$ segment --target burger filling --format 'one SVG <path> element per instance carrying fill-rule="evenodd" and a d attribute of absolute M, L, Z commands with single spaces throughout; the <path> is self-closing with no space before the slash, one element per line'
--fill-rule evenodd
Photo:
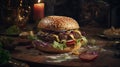
<path fill-rule="evenodd" d="M 74 46 L 78 44 L 76 43 L 80 43 L 79 42 L 83 44 L 81 45 L 86 44 L 87 41 L 85 37 L 82 36 L 80 31 L 78 30 L 73 30 L 63 31 L 57 32 L 46 30 L 41 29 L 38 33 L 39 34 L 37 34 L 39 39 L 46 42 L 52 43 L 52 46 L 55 48 L 61 49 L 62 50 L 67 47 L 74 47 Z"/>
<path fill-rule="evenodd" d="M 72 30 L 59 32 L 54 32 L 45 30 L 41 30 L 40 32 L 39 30 L 38 36 L 39 38 L 45 41 L 50 42 L 56 41 L 59 42 L 63 40 L 73 40 L 81 38 L 82 36 L 79 30 Z"/>

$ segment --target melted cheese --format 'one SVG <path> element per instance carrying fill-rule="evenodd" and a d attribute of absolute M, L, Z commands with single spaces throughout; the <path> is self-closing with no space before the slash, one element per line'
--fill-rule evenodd
<path fill-rule="evenodd" d="M 74 38 L 73 34 L 70 33 L 70 31 L 67 31 L 67 34 L 74 40 L 76 39 Z M 51 36 L 55 37 L 58 42 L 60 42 L 60 40 L 58 36 L 59 35 L 54 34 Z M 80 32 L 81 31 L 75 30 L 73 31 L 76 32 L 81 36 L 82 36 Z"/>
<path fill-rule="evenodd" d="M 57 37 L 59 36 L 54 34 L 51 36 L 55 37 L 58 42 L 60 41 L 59 37 Z"/>
<path fill-rule="evenodd" d="M 66 34 L 70 34 L 71 31 L 67 31 Z"/>
<path fill-rule="evenodd" d="M 81 36 L 82 36 L 80 32 L 81 31 L 75 30 L 73 31 L 76 32 Z"/>
<path fill-rule="evenodd" d="M 69 34 L 70 37 L 74 40 L 75 40 L 74 36 L 72 35 L 74 34 Z"/>
<path fill-rule="evenodd" d="M 74 35 L 69 32 L 71 31 L 68 31 L 67 34 L 74 40 L 75 40 L 74 36 L 72 36 Z M 81 32 L 77 30 L 74 30 L 74 32 L 78 33 L 82 38 Z"/>

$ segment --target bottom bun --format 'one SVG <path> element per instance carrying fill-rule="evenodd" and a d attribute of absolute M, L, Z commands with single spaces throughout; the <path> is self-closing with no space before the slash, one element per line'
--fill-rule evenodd
<path fill-rule="evenodd" d="M 33 46 L 37 49 L 44 52 L 53 53 L 64 53 L 73 52 L 73 54 L 75 50 L 76 51 L 80 49 L 81 45 L 81 44 L 80 42 L 78 46 L 78 44 L 73 47 L 67 47 L 62 50 L 55 48 L 54 48 L 51 46 L 43 46 L 37 45 L 33 42 L 32 41 Z"/>

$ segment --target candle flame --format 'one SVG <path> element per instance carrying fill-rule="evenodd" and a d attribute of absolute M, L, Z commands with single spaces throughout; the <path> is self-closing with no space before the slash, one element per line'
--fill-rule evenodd
<path fill-rule="evenodd" d="M 40 1 L 42 0 L 38 0 L 38 3 L 42 2 Z"/>

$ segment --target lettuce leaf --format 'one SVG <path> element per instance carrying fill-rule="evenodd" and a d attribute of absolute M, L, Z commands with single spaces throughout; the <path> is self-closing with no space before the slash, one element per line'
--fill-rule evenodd
<path fill-rule="evenodd" d="M 60 43 L 56 41 L 53 42 L 52 46 L 55 48 L 62 50 L 67 47 L 66 45 L 66 41 L 64 40 L 63 39 L 62 43 Z M 83 36 L 75 41 L 78 43 L 81 43 L 82 46 L 87 45 L 88 41 L 86 38 L 86 37 Z M 78 45 L 80 44 L 75 44 Z"/>
<path fill-rule="evenodd" d="M 66 46 L 66 44 L 64 43 L 60 43 L 56 41 L 54 41 L 52 45 L 53 47 L 58 49 L 63 50 Z"/>
<path fill-rule="evenodd" d="M 82 36 L 82 37 L 76 40 L 78 44 L 80 42 L 82 46 L 83 46 L 87 45 L 88 41 L 86 37 Z"/>

